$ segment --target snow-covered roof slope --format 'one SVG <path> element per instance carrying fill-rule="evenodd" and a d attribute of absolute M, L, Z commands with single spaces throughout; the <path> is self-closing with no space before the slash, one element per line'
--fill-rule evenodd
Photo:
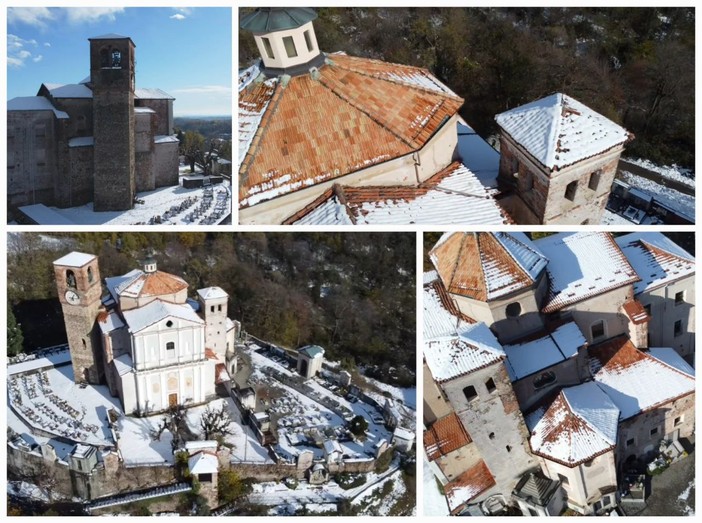
<path fill-rule="evenodd" d="M 47 98 L 40 96 L 29 96 L 25 97 L 15 97 L 7 102 L 7 111 L 52 111 L 57 119 L 67 119 L 70 117 L 66 112 L 57 110 Z"/>
<path fill-rule="evenodd" d="M 192 309 L 189 305 L 182 305 L 165 302 L 157 299 L 142 307 L 125 311 L 122 313 L 131 333 L 137 333 L 152 325 L 167 318 L 177 318 L 192 323 L 203 324 L 204 322 Z"/>
<path fill-rule="evenodd" d="M 118 313 L 114 310 L 109 312 L 103 312 L 99 313 L 97 318 L 98 324 L 103 334 L 109 333 L 113 331 L 124 327 L 124 324 L 121 319 Z"/>
<path fill-rule="evenodd" d="M 478 463 L 456 478 L 444 486 L 447 502 L 452 513 L 484 491 L 496 484 L 493 476 L 484 461 L 480 460 Z"/>
<path fill-rule="evenodd" d="M 691 366 L 671 347 L 649 347 L 649 354 L 655 358 L 661 361 L 683 373 L 691 377 L 695 377 L 695 369 Z"/>
<path fill-rule="evenodd" d="M 93 91 L 83 83 L 75 84 L 44 83 L 43 85 L 53 98 L 64 99 L 89 99 L 93 97 Z"/>
<path fill-rule="evenodd" d="M 445 286 L 449 292 L 484 301 L 495 299 L 531 287 L 548 263 L 547 259 L 531 246 L 531 242 L 525 243 L 516 237 L 504 232 L 478 232 L 474 233 L 454 233 L 444 236 L 434 247 L 430 253 L 430 257 Z"/>
<path fill-rule="evenodd" d="M 543 254 L 551 261 L 547 268 L 550 279 L 550 289 L 543 312 L 554 312 L 564 307 L 637 281 L 638 276 L 611 236 L 605 232 L 558 233 L 534 241 Z"/>
<path fill-rule="evenodd" d="M 432 374 L 435 381 L 444 382 L 469 373 L 501 361 L 506 356 L 503 348 L 488 327 L 483 323 L 477 323 L 472 325 L 468 325 L 457 335 L 438 338 L 425 341 L 424 346 L 424 359 Z"/>
<path fill-rule="evenodd" d="M 95 255 L 74 251 L 58 259 L 53 262 L 54 265 L 67 266 L 79 268 L 96 259 Z"/>
<path fill-rule="evenodd" d="M 326 191 L 306 208 L 285 220 L 285 224 L 337 225 L 344 224 L 432 224 L 438 225 L 457 224 L 467 225 L 476 224 L 488 224 L 501 225 L 509 222 L 507 215 L 473 173 L 461 163 L 454 162 L 418 186 L 367 186 L 359 187 L 335 185 L 332 189 Z"/>
<path fill-rule="evenodd" d="M 188 283 L 178 276 L 160 271 L 147 273 L 136 268 L 123 276 L 107 278 L 105 280 L 107 288 L 117 301 L 120 297 L 135 298 L 151 296 L 160 296 L 171 295 L 179 292 L 188 287 Z"/>
<path fill-rule="evenodd" d="M 118 374 L 121 376 L 125 375 L 133 370 L 133 362 L 130 354 L 125 354 L 113 359 L 113 363 Z"/>
<path fill-rule="evenodd" d="M 188 467 L 191 473 L 196 475 L 203 474 L 214 474 L 218 472 L 218 459 L 215 453 L 203 450 L 197 452 L 191 456 L 188 461 Z"/>
<path fill-rule="evenodd" d="M 638 275 L 641 281 L 634 283 L 634 290 L 637 295 L 641 293 L 667 284 L 695 273 L 695 262 L 693 257 L 683 249 L 661 233 L 653 231 L 649 232 L 636 232 L 615 238 L 617 243 Z"/>
<path fill-rule="evenodd" d="M 239 100 L 240 122 L 239 171 L 240 183 L 239 203 L 243 208 L 346 175 L 409 154 L 422 148 L 451 117 L 456 114 L 463 101 L 435 80 L 428 71 L 413 67 L 342 55 L 333 55 L 314 74 L 293 76 L 283 86 L 279 80 L 252 81 L 255 70 L 244 70 L 240 82 Z"/>
<path fill-rule="evenodd" d="M 430 284 L 423 287 L 423 307 L 424 311 L 423 320 L 423 335 L 425 340 L 455 335 L 458 332 L 462 331 L 469 325 L 475 322 L 460 313 L 452 298 L 447 294 L 440 281 L 434 281 Z"/>
<path fill-rule="evenodd" d="M 158 88 L 135 88 L 135 98 L 142 99 L 161 99 L 174 100 L 175 98 L 170 95 L 162 90 Z"/>
<path fill-rule="evenodd" d="M 199 289 L 197 292 L 200 297 L 205 300 L 211 299 L 215 299 L 228 298 L 228 294 L 221 288 L 216 286 Z"/>
<path fill-rule="evenodd" d="M 571 467 L 595 457 L 614 448 L 616 444 L 617 431 L 620 410 L 595 382 L 587 382 L 576 386 L 562 389 L 556 398 L 547 409 L 540 409 L 526 418 L 527 425 L 531 433 L 530 443 L 533 453 L 548 458 Z"/>
<path fill-rule="evenodd" d="M 577 354 L 579 348 L 586 344 L 586 340 L 575 322 L 569 322 L 557 328 L 554 332 L 532 341 L 504 346 L 504 350 L 507 355 L 507 368 L 512 381 L 516 381 L 530 375 L 557 364 Z"/>
<path fill-rule="evenodd" d="M 629 139 L 629 134 L 625 129 L 571 97 L 557 93 L 536 101 L 499 114 L 495 118 L 500 127 L 531 154 L 537 161 L 550 170 L 558 170 L 622 144 Z"/>
<path fill-rule="evenodd" d="M 635 348 L 626 337 L 622 336 L 589 348 L 590 364 L 594 379 L 621 411 L 621 419 L 625 420 L 639 413 L 667 403 L 677 398 L 695 392 L 695 378 L 684 372 L 677 369 L 684 368 L 684 362 L 678 362 L 681 358 L 676 354 L 664 353 L 665 362 L 651 354 L 645 353 Z"/>

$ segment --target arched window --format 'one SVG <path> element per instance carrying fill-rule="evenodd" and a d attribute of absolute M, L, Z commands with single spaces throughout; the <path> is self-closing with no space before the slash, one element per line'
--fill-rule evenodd
<path fill-rule="evenodd" d="M 87 272 L 88 282 L 91 283 L 92 283 L 94 278 L 92 268 L 90 267 L 88 267 Z"/>
<path fill-rule="evenodd" d="M 514 318 L 518 317 L 521 313 L 522 308 L 519 302 L 513 302 L 515 303 L 511 303 L 506 307 L 505 312 L 507 317 L 510 318 Z"/>
<path fill-rule="evenodd" d="M 551 371 L 546 371 L 535 378 L 533 381 L 534 388 L 537 389 L 544 387 L 556 381 L 556 375 Z"/>
<path fill-rule="evenodd" d="M 110 66 L 114 68 L 121 68 L 121 61 L 122 57 L 120 51 L 116 49 L 113 49 L 111 55 L 111 64 Z"/>
<path fill-rule="evenodd" d="M 74 272 L 70 270 L 66 270 L 66 282 L 68 287 L 71 288 L 75 289 L 77 287 L 76 278 Z"/>

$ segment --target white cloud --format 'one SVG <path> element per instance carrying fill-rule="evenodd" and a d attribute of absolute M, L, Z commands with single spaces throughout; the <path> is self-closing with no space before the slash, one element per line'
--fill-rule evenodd
<path fill-rule="evenodd" d="M 124 12 L 124 8 L 82 7 L 73 7 L 69 8 L 62 8 L 62 9 L 66 16 L 68 22 L 72 24 L 93 23 L 102 20 L 113 21 L 116 19 L 116 15 Z"/>
<path fill-rule="evenodd" d="M 168 17 L 171 19 L 179 20 L 183 20 L 187 17 L 179 13 L 178 13 Z"/>
<path fill-rule="evenodd" d="M 10 25 L 19 23 L 33 26 L 43 28 L 47 27 L 47 22 L 55 19 L 54 12 L 48 8 L 44 7 L 9 7 L 7 12 L 8 22 Z"/>
<path fill-rule="evenodd" d="M 231 94 L 232 88 L 228 86 L 218 85 L 206 85 L 202 86 L 195 86 L 178 89 L 172 89 L 171 91 L 175 93 L 191 93 L 202 94 L 223 95 L 230 96 Z"/>
<path fill-rule="evenodd" d="M 33 56 L 32 61 L 36 63 L 41 61 L 43 59 L 43 55 L 38 55 L 34 57 Z"/>
<path fill-rule="evenodd" d="M 184 7 L 174 7 L 173 10 L 177 12 L 185 15 L 189 15 L 192 13 L 193 9 L 194 8 Z"/>
<path fill-rule="evenodd" d="M 31 51 L 27 49 L 28 46 L 37 47 L 38 43 L 34 40 L 26 40 L 14 34 L 7 34 L 7 62 L 9 67 L 14 68 L 19 68 L 24 66 L 27 60 L 31 58 L 35 62 L 42 60 L 43 56 L 41 55 L 33 56 Z"/>
<path fill-rule="evenodd" d="M 42 45 L 44 45 L 44 47 L 51 47 L 51 44 L 48 42 L 46 42 Z"/>

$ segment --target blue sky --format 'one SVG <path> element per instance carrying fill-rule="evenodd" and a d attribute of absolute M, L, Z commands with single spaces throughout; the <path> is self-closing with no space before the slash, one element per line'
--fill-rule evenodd
<path fill-rule="evenodd" d="M 131 37 L 136 46 L 136 86 L 160 88 L 175 97 L 174 112 L 176 116 L 209 115 L 231 115 L 232 57 L 231 8 L 75 8 L 15 7 L 7 10 L 7 73 L 7 98 L 36 95 L 41 83 L 78 83 L 89 74 L 89 37 L 115 33 Z"/>

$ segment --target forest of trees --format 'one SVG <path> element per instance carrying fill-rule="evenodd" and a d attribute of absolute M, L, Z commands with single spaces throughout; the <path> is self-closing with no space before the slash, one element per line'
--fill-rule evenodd
<path fill-rule="evenodd" d="M 35 317 L 36 308 L 25 305 L 45 301 L 58 306 L 52 261 L 73 249 L 99 255 L 101 277 L 120 275 L 140 266 L 147 250 L 153 250 L 160 270 L 180 275 L 189 282 L 191 296 L 199 288 L 217 285 L 229 293 L 229 317 L 240 320 L 245 331 L 259 338 L 291 348 L 313 343 L 326 348 L 328 358 L 352 364 L 377 365 L 382 377 L 399 376 L 404 385 L 414 382 L 415 352 L 415 237 L 414 233 L 189 233 L 87 233 L 13 234 L 8 236 L 8 301 L 22 327 L 39 330 L 58 323 Z M 60 315 L 60 308 L 54 306 L 46 315 L 56 314 Z M 25 343 L 25 350 L 35 349 Z M 402 370 L 390 373 L 392 367 Z"/>
<path fill-rule="evenodd" d="M 619 8 L 318 8 L 315 28 L 320 48 L 326 52 L 344 51 L 348 54 L 425 67 L 466 101 L 460 113 L 484 138 L 497 132 L 494 116 L 506 110 L 538 99 L 554 92 L 564 92 L 626 127 L 637 138 L 627 146 L 627 156 L 646 158 L 661 164 L 675 164 L 694 169 L 694 88 L 695 12 L 693 7 Z M 240 66 L 248 66 L 258 55 L 252 35 L 242 30 L 239 38 Z"/>

